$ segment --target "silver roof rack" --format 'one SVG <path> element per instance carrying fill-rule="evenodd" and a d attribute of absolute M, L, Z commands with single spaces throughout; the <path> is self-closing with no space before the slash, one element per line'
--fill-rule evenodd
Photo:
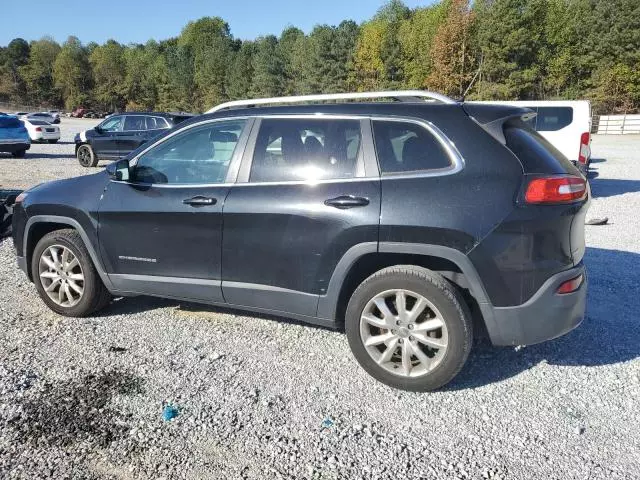
<path fill-rule="evenodd" d="M 353 100 L 362 99 L 385 98 L 400 100 L 423 99 L 429 101 L 435 101 L 447 104 L 455 104 L 457 102 L 449 97 L 438 93 L 420 90 L 404 90 L 398 91 L 359 92 L 349 93 L 290 96 L 241 100 L 226 102 L 216 106 L 207 111 L 206 113 L 212 113 L 226 109 L 237 107 L 247 107 L 261 105 L 296 103 L 314 102 L 336 100 Z"/>

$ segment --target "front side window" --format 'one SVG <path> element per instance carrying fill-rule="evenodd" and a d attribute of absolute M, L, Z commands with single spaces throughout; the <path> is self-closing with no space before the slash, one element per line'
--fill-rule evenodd
<path fill-rule="evenodd" d="M 322 119 L 262 119 L 256 143 L 250 175 L 250 182 L 283 181 L 313 181 L 317 180 L 351 178 L 356 176 L 361 139 L 360 120 Z"/>
<path fill-rule="evenodd" d="M 227 172 L 245 122 L 244 120 L 232 120 L 234 121 L 216 122 L 190 128 L 153 147 L 139 158 L 137 163 L 133 170 L 133 181 L 142 183 L 165 184 L 208 184 L 223 183 L 226 178 Z"/>
<path fill-rule="evenodd" d="M 117 117 L 113 117 L 103 122 L 100 126 L 101 130 L 105 132 L 113 132 L 120 131 L 124 117 L 118 116 Z"/>
<path fill-rule="evenodd" d="M 123 129 L 125 131 L 139 131 L 146 130 L 145 117 L 143 116 L 126 116 Z"/>
<path fill-rule="evenodd" d="M 388 174 L 441 169 L 451 167 L 451 159 L 441 144 L 429 130 L 419 124 L 397 121 L 373 120 L 373 127 L 376 150 L 379 163 L 382 174 Z"/>

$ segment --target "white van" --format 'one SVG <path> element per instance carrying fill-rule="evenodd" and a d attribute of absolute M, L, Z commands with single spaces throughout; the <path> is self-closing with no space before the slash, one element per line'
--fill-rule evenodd
<path fill-rule="evenodd" d="M 529 108 L 538 114 L 528 122 L 537 131 L 569 159 L 575 163 L 585 172 L 588 168 L 591 154 L 590 147 L 591 117 L 591 109 L 590 102 L 586 100 L 576 101 L 488 101 L 479 103 L 511 105 Z"/>

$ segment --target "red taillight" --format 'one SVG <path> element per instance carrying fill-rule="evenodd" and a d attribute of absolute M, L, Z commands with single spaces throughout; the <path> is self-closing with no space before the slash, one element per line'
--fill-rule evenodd
<path fill-rule="evenodd" d="M 590 155 L 590 146 L 589 148 L 590 140 L 590 132 L 585 132 L 581 134 L 580 143 L 580 149 L 579 151 L 578 162 L 582 164 L 586 164 L 588 159 Z"/>
<path fill-rule="evenodd" d="M 559 294 L 566 294 L 574 292 L 579 289 L 583 282 L 584 278 L 582 274 L 581 274 L 576 277 L 564 282 L 558 287 L 557 292 Z"/>
<path fill-rule="evenodd" d="M 550 177 L 536 178 L 530 181 L 526 189 L 525 198 L 526 202 L 532 204 L 546 204 L 567 203 L 583 199 L 586 197 L 587 188 L 585 180 L 579 177 L 570 176 Z"/>
<path fill-rule="evenodd" d="M 37 132 L 42 132 L 42 128 L 40 127 L 36 127 L 35 130 Z"/>

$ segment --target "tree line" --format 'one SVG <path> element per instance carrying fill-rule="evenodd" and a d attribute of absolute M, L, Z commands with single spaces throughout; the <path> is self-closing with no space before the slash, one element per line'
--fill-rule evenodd
<path fill-rule="evenodd" d="M 186 25 L 177 38 L 126 45 L 113 41 L 83 44 L 73 35 L 61 45 L 48 36 L 30 43 L 18 37 L 0 49 L 0 102 L 70 108 L 84 106 L 105 110 L 132 110 L 203 111 L 225 100 L 286 95 L 414 88 L 435 90 L 457 98 L 492 100 L 559 99 L 590 99 L 597 113 L 636 112 L 640 107 L 640 2 L 633 0 L 443 0 L 429 6 L 410 9 L 399 0 L 390 0 L 369 20 L 359 24 L 348 19 L 336 26 L 318 25 L 308 34 L 291 25 L 278 36 L 268 35 L 250 41 L 234 38 L 228 24 L 220 17 L 205 17 Z"/>

